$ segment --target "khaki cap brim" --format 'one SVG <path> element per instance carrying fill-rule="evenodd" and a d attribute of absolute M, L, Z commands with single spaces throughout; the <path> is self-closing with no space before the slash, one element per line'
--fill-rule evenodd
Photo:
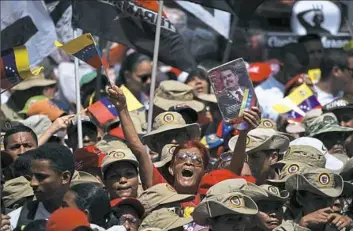
<path fill-rule="evenodd" d="M 169 156 L 164 159 L 160 161 L 153 163 L 156 168 L 160 168 L 165 166 L 167 163 L 171 162 L 172 158 L 172 156 Z"/>
<path fill-rule="evenodd" d="M 331 125 L 330 128 L 321 130 L 321 131 L 314 133 L 311 134 L 309 133 L 311 137 L 315 137 L 315 136 L 327 133 L 331 133 L 335 132 L 346 133 L 344 134 L 346 138 L 349 136 L 353 134 L 353 128 L 338 126 L 340 125 Z"/>
<path fill-rule="evenodd" d="M 148 134 L 144 135 L 142 138 L 142 142 L 148 146 L 150 146 L 151 139 L 154 135 L 167 131 L 181 129 L 186 129 L 188 133 L 189 133 L 191 137 L 200 137 L 201 135 L 200 128 L 199 124 L 195 123 L 191 124 L 182 125 L 178 124 L 166 124 L 153 131 Z"/>
<path fill-rule="evenodd" d="M 168 111 L 170 107 L 176 106 L 176 105 L 180 104 L 184 104 L 190 107 L 196 111 L 196 112 L 200 112 L 204 109 L 204 105 L 203 103 L 196 100 L 186 101 L 173 100 L 169 100 L 162 98 L 158 96 L 155 96 L 154 101 L 154 105 L 166 111 Z"/>
<path fill-rule="evenodd" d="M 315 194 L 323 196 L 327 196 L 333 198 L 340 196 L 342 194 L 344 185 L 342 177 L 336 174 L 334 174 L 335 187 L 333 188 L 320 188 L 320 189 L 315 186 L 306 179 L 304 175 L 300 174 L 297 174 L 290 176 L 287 180 L 285 184 L 286 190 L 290 192 L 302 190 L 311 192 Z"/>
<path fill-rule="evenodd" d="M 288 148 L 290 141 L 286 136 L 280 134 L 276 134 L 273 139 L 270 137 L 262 143 L 257 146 L 249 148 L 246 148 L 246 153 L 249 154 L 253 153 L 258 151 L 265 150 L 279 149 L 279 152 L 284 152 Z M 239 136 L 238 135 L 231 138 L 228 143 L 228 147 L 233 151 L 238 140 Z M 270 141 L 271 142 L 273 143 L 270 146 L 266 147 Z"/>
<path fill-rule="evenodd" d="M 255 202 L 249 197 L 244 195 L 243 197 L 247 207 L 243 208 L 239 207 L 230 208 L 226 206 L 226 204 L 221 202 L 217 200 L 217 196 L 212 196 L 206 199 L 197 206 L 193 212 L 192 216 L 193 216 L 195 222 L 199 225 L 205 226 L 210 224 L 208 222 L 209 219 L 224 215 L 231 214 L 250 215 L 254 215 L 258 213 L 258 208 Z M 235 193 L 230 193 L 223 196 L 238 195 Z"/>
<path fill-rule="evenodd" d="M 33 87 L 43 87 L 53 85 L 57 83 L 57 81 L 55 80 L 46 79 L 38 78 L 30 78 L 30 79 L 23 81 L 12 88 L 12 90 L 16 91 L 20 91 L 29 89 Z"/>
<path fill-rule="evenodd" d="M 128 159 L 122 159 L 118 160 L 120 159 L 111 158 L 111 160 L 105 162 L 104 164 L 105 165 L 101 167 L 102 174 L 105 175 L 105 173 L 108 167 L 114 163 L 121 162 L 128 162 L 135 166 L 137 169 L 139 166 L 139 165 L 138 161 L 136 161 Z M 106 155 L 105 159 L 107 157 Z"/>
<path fill-rule="evenodd" d="M 194 199 L 195 197 L 194 195 L 190 194 L 176 194 L 172 196 L 162 201 L 161 200 L 161 204 L 166 204 L 175 202 L 179 202 L 190 201 Z"/>

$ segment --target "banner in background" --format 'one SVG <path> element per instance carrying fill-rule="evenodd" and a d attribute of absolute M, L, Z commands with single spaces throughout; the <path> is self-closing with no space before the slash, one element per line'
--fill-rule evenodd
<path fill-rule="evenodd" d="M 152 56 L 153 52 L 156 29 L 158 1 L 129 1 L 123 0 L 119 1 L 105 0 L 93 0 L 89 1 L 73 1 L 73 25 L 83 30 L 110 41 L 118 42 L 145 54 Z M 196 65 L 194 59 L 186 47 L 183 40 L 176 30 L 174 26 L 164 14 L 162 18 L 159 54 L 159 60 L 164 63 L 185 71 L 191 71 Z"/>
<path fill-rule="evenodd" d="M 56 49 L 53 45 L 57 37 L 54 24 L 49 14 L 43 1 L 1 1 L 1 22 L 0 26 L 1 30 L 1 33 L 11 26 L 15 23 L 27 16 L 27 24 L 30 23 L 28 16 L 33 22 L 38 31 L 31 36 L 30 35 L 25 44 L 16 44 L 19 45 L 26 45 L 29 54 L 30 64 L 31 68 L 41 62 L 43 58 L 47 57 L 49 55 Z M 23 30 L 12 30 L 12 35 L 8 34 L 7 36 L 17 37 L 18 35 L 19 38 L 23 37 Z M 5 47 L 9 45 L 4 44 Z M 21 41 L 25 41 L 25 39 Z"/>
<path fill-rule="evenodd" d="M 211 9 L 213 12 L 213 14 L 202 6 L 198 4 L 187 1 L 181 1 L 177 0 L 175 2 L 198 18 L 199 19 L 217 32 L 225 38 L 229 40 L 230 25 L 231 13 L 220 10 L 215 9 Z"/>

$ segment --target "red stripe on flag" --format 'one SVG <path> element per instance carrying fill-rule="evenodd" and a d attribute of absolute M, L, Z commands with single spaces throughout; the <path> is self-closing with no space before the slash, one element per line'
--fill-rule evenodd
<path fill-rule="evenodd" d="M 88 111 L 92 112 L 91 113 L 96 119 L 100 124 L 104 124 L 111 121 L 115 120 L 116 118 L 109 110 L 101 101 L 98 101 L 88 107 Z"/>
<path fill-rule="evenodd" d="M 100 69 L 102 65 L 102 62 L 99 56 L 97 56 L 99 55 L 95 56 L 86 61 L 88 64 L 96 69 Z"/>

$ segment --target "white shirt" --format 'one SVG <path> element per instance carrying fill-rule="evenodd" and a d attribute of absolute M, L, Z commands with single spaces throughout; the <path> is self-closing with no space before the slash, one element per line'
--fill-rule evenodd
<path fill-rule="evenodd" d="M 343 97 L 344 93 L 345 92 L 341 91 L 335 96 L 329 93 L 325 92 L 318 87 L 316 86 L 314 86 L 314 90 L 315 90 L 317 94 L 317 98 L 320 104 L 323 106 L 333 101 L 338 98 Z"/>
<path fill-rule="evenodd" d="M 255 92 L 261 108 L 262 110 L 262 118 L 267 118 L 276 121 L 279 115 L 278 113 L 273 110 L 273 106 L 279 102 L 284 96 L 284 94 L 285 86 L 274 78 L 273 76 L 268 77 L 266 80 L 256 87 L 255 88 Z"/>
<path fill-rule="evenodd" d="M 45 208 L 42 202 L 39 202 L 37 210 L 35 215 L 34 220 L 47 220 L 51 214 Z M 8 214 L 10 217 L 11 230 L 15 229 L 17 226 L 18 221 L 22 208 L 22 207 L 19 208 L 13 211 Z"/>

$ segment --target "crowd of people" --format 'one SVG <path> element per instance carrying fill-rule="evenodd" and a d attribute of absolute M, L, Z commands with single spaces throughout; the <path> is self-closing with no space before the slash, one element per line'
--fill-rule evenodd
<path fill-rule="evenodd" d="M 239 130 L 236 124 L 226 124 L 223 120 L 214 94 L 207 76 L 207 70 L 217 65 L 199 66 L 185 78 L 180 78 L 175 72 L 161 68 L 158 73 L 153 105 L 149 105 L 152 65 L 151 57 L 132 51 L 124 53 L 121 64 L 111 63 L 112 76 L 104 76 L 81 63 L 80 70 L 80 84 L 82 108 L 80 122 L 75 112 L 74 71 L 72 62 L 54 63 L 49 59 L 44 63 L 45 73 L 26 80 L 1 95 L 3 101 L 1 107 L 1 222 L 0 231 L 20 230 L 25 231 L 55 231 L 126 230 L 130 231 L 185 230 L 192 231 L 265 230 L 291 231 L 312 230 L 353 230 L 353 159 L 353 52 L 340 50 L 325 51 L 319 35 L 311 34 L 299 38 L 298 42 L 283 46 L 281 60 L 270 60 L 261 63 L 249 64 L 248 70 L 260 106 L 250 108 L 243 113 L 242 118 L 247 124 L 247 129 Z M 293 121 L 275 111 L 273 106 L 305 83 L 310 87 L 321 106 L 306 113 L 300 121 Z M 118 116 L 104 123 L 89 107 L 103 99 L 107 99 L 111 104 L 109 109 L 116 110 Z M 319 69 L 321 74 L 318 82 L 313 82 L 307 73 L 311 69 Z M 147 133 L 147 112 L 153 108 L 152 132 Z M 83 147 L 79 146 L 78 123 L 82 124 Z M 141 106 L 137 108 L 130 95 L 137 99 Z M 242 100 L 234 92 L 234 102 Z M 128 93 L 122 90 L 122 85 L 128 89 Z"/>

